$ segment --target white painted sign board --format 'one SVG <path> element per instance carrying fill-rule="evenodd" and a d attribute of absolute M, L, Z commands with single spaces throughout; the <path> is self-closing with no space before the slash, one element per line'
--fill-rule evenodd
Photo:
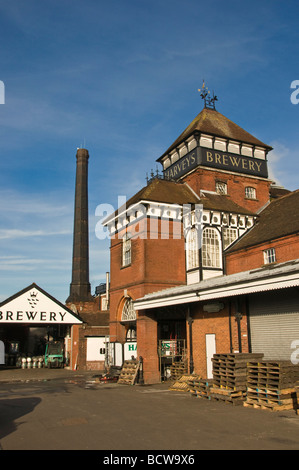
<path fill-rule="evenodd" d="M 24 323 L 28 324 L 81 324 L 82 320 L 73 312 L 64 305 L 51 296 L 35 284 L 33 284 L 17 294 L 16 294 L 0 304 L 0 324 L 6 323 L 11 324 L 20 324 Z"/>

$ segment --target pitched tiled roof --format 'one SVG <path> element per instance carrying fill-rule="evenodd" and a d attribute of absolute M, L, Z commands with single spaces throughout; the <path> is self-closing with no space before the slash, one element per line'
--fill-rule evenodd
<path fill-rule="evenodd" d="M 156 178 L 143 188 L 131 198 L 127 202 L 127 207 L 136 203 L 143 200 L 154 202 L 166 203 L 173 204 L 185 204 L 198 203 L 199 200 L 195 193 L 186 185 L 182 183 L 177 183 L 173 181 L 166 180 L 158 178 Z"/>
<path fill-rule="evenodd" d="M 199 197 L 187 184 L 158 178 L 155 178 L 146 186 L 129 199 L 124 206 L 120 207 L 114 214 L 109 216 L 104 222 L 104 224 L 114 217 L 121 213 L 126 209 L 142 201 L 154 202 L 164 204 L 175 204 L 179 205 L 190 204 L 202 204 L 204 209 L 218 210 L 219 211 L 249 215 L 253 215 L 255 214 L 233 202 L 229 197 L 203 191 Z"/>
<path fill-rule="evenodd" d="M 299 232 L 299 189 L 272 201 L 259 215 L 258 222 L 241 238 L 230 248 L 226 251 L 228 253 L 240 250 L 252 246 Z"/>
<path fill-rule="evenodd" d="M 242 142 L 266 148 L 271 151 L 272 147 L 262 142 L 236 124 L 217 111 L 215 110 L 204 108 L 167 150 L 157 161 L 159 161 L 167 154 L 185 140 L 196 132 L 200 132 L 215 136 L 216 136 Z"/>
<path fill-rule="evenodd" d="M 229 196 L 221 195 L 215 193 L 211 193 L 203 191 L 201 192 L 200 203 L 203 205 L 204 209 L 216 210 L 226 212 L 237 214 L 250 215 L 256 215 L 255 213 L 247 209 L 242 207 L 231 200 Z"/>

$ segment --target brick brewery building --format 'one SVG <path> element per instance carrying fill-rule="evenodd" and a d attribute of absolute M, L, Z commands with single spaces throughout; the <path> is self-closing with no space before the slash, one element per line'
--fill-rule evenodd
<path fill-rule="evenodd" d="M 152 175 L 147 185 L 104 221 L 111 234 L 110 281 L 110 343 L 114 348 L 114 359 L 116 363 L 120 349 L 127 345 L 135 357 L 142 357 L 145 383 L 154 383 L 168 376 L 173 359 L 187 365 L 189 372 L 195 372 L 204 377 L 211 377 L 211 359 L 214 353 L 243 352 L 264 352 L 265 358 L 290 359 L 295 340 L 299 340 L 299 301 L 298 297 L 299 275 L 299 191 L 291 192 L 278 187 L 268 178 L 267 159 L 271 148 L 215 110 L 215 99 L 208 96 L 204 86 L 202 93 L 205 105 L 200 113 L 157 161 L 162 165 L 163 175 Z"/>
<path fill-rule="evenodd" d="M 204 108 L 161 157 L 157 160 L 162 167 L 162 175 L 151 175 L 146 185 L 103 222 L 110 232 L 110 280 L 97 288 L 95 296 L 91 294 L 89 278 L 88 221 L 88 151 L 81 148 L 77 152 L 72 279 L 66 308 L 34 284 L 1 304 L 0 332 L 9 342 L 20 335 L 20 343 L 29 344 L 37 329 L 43 328 L 42 337 L 52 329 L 57 338 L 64 339 L 71 368 L 101 370 L 106 364 L 121 366 L 125 358 L 142 357 L 144 383 L 154 383 L 167 378 L 173 361 L 183 364 L 187 370 L 208 378 L 212 375 L 211 360 L 214 353 L 242 352 L 263 352 L 266 359 L 290 359 L 299 343 L 299 191 L 291 192 L 279 187 L 268 178 L 267 161 L 272 149 L 215 110 L 215 100 L 210 98 L 203 87 Z M 42 314 L 49 310 L 48 315 L 29 324 L 25 317 L 32 296 L 46 302 Z M 68 319 L 66 327 L 58 325 L 60 318 Z M 14 318 L 11 313 L 13 306 L 16 310 Z"/>

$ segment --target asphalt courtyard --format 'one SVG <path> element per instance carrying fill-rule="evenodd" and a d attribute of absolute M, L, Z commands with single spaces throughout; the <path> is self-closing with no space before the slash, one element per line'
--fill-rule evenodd
<path fill-rule="evenodd" d="M 293 410 L 271 412 L 266 410 L 256 409 L 197 398 L 188 393 L 170 391 L 168 383 L 153 385 L 137 385 L 131 386 L 114 383 L 100 383 L 95 377 L 95 373 L 65 370 L 0 370 L 0 444 L 3 451 L 10 450 L 102 450 L 113 459 L 113 451 L 149 451 L 154 450 L 163 452 L 172 451 L 246 450 L 299 450 L 299 415 Z"/>

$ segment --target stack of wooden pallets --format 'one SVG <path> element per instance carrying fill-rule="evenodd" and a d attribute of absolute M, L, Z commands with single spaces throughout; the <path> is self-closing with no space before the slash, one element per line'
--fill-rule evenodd
<path fill-rule="evenodd" d="M 128 361 L 124 361 L 124 363 L 120 373 L 119 378 L 117 383 L 121 384 L 132 385 L 134 384 L 139 370 L 140 364 L 138 360 L 126 360 Z"/>
<path fill-rule="evenodd" d="M 260 408 L 275 411 L 290 409 L 298 409 L 297 387 L 299 379 L 299 366 L 293 364 L 289 361 L 267 361 L 255 362 L 249 361 L 248 366 L 247 391 L 247 397 L 244 406 L 256 408 Z"/>
<path fill-rule="evenodd" d="M 263 359 L 263 354 L 241 353 L 229 354 L 214 354 L 212 361 L 213 367 L 213 385 L 209 390 L 211 399 L 220 400 L 234 404 L 242 404 L 246 397 L 247 385 L 247 365 L 248 361 L 259 360 Z"/>
<path fill-rule="evenodd" d="M 197 376 L 196 376 L 192 374 L 190 375 L 183 375 L 177 380 L 169 387 L 169 390 L 175 391 L 179 391 L 190 392 L 191 382 L 192 384 L 194 379 L 195 380 Z"/>
<path fill-rule="evenodd" d="M 170 371 L 171 375 L 170 379 L 175 381 L 177 380 L 183 375 L 187 374 L 188 370 L 187 365 L 185 362 L 181 361 L 177 362 L 174 362 L 170 367 Z"/>
<path fill-rule="evenodd" d="M 189 382 L 190 391 L 191 395 L 199 398 L 203 398 L 210 399 L 210 388 L 213 384 L 213 380 L 211 379 L 203 379 L 198 376 L 197 377 L 193 377 Z"/>

